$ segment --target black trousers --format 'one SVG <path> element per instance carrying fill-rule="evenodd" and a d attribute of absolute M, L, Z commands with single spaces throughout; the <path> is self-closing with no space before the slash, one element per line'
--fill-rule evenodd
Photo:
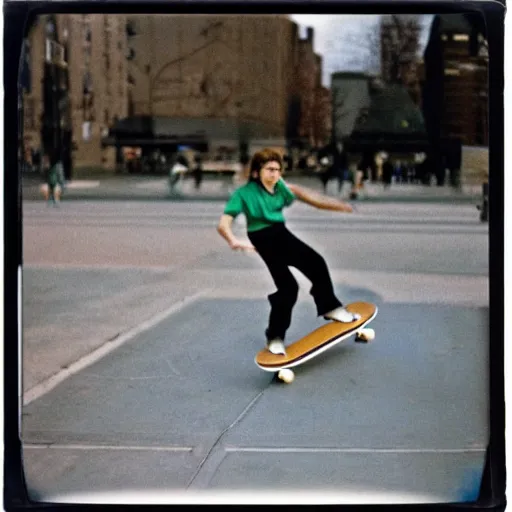
<path fill-rule="evenodd" d="M 290 232 L 283 223 L 277 223 L 268 228 L 248 233 L 248 237 L 267 266 L 278 290 L 267 297 L 271 305 L 271 309 L 268 328 L 265 332 L 268 339 L 279 337 L 284 339 L 291 322 L 292 311 L 297 299 L 299 287 L 289 267 L 294 267 L 300 271 L 311 281 L 312 285 L 310 292 L 314 299 L 319 317 L 320 316 L 342 305 L 335 295 L 331 278 L 324 258 Z"/>

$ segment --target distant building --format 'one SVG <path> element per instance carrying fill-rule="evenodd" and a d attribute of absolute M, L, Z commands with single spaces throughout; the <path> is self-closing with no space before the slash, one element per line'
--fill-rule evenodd
<path fill-rule="evenodd" d="M 340 142 L 352 133 L 358 119 L 366 114 L 370 106 L 371 101 L 370 94 L 370 84 L 372 77 L 364 73 L 356 72 L 336 72 L 331 75 L 332 127 L 333 125 L 333 135 L 336 141 Z"/>
<path fill-rule="evenodd" d="M 125 55 L 126 49 L 125 15 L 79 14 L 55 14 L 58 38 L 63 50 L 62 59 L 67 70 L 68 86 L 69 116 L 61 121 L 71 125 L 74 167 L 97 166 L 114 167 L 115 156 L 112 148 L 102 148 L 101 139 L 115 119 L 127 116 L 127 75 Z M 27 39 L 30 50 L 30 62 L 29 71 L 31 87 L 24 97 L 24 127 L 25 143 L 34 148 L 39 148 L 42 144 L 41 136 L 43 120 L 43 79 L 47 36 L 45 30 L 47 15 L 41 15 L 30 30 Z"/>
<path fill-rule="evenodd" d="M 286 16 L 259 15 L 255 16 L 179 15 L 130 15 L 129 20 L 129 44 L 131 56 L 129 63 L 129 113 L 134 116 L 147 115 L 156 119 L 161 126 L 171 129 L 174 136 L 204 135 L 213 153 L 218 148 L 230 148 L 234 155 L 253 138 L 278 139 L 284 144 L 288 92 L 292 77 L 292 47 L 293 27 Z"/>
<path fill-rule="evenodd" d="M 315 105 L 313 123 L 313 131 L 314 147 L 322 147 L 327 145 L 331 141 L 332 129 L 332 105 L 331 90 L 328 88 L 320 85 L 316 90 L 315 95 Z"/>
<path fill-rule="evenodd" d="M 286 15 L 249 15 L 239 16 L 193 15 L 146 15 L 60 14 L 56 16 L 57 31 L 61 40 L 68 79 L 66 93 L 69 103 L 68 116 L 62 121 L 71 125 L 74 167 L 102 167 L 113 169 L 120 152 L 119 134 L 141 145 L 153 138 L 153 148 L 163 139 L 171 152 L 181 145 L 192 143 L 231 158 L 238 158 L 247 152 L 252 142 L 267 141 L 278 147 L 294 146 L 308 147 L 326 144 L 329 139 L 331 118 L 329 90 L 321 85 L 322 59 L 313 52 L 313 29 L 303 40 L 299 37 L 297 25 Z M 27 36 L 30 50 L 21 80 L 26 83 L 24 124 L 26 145 L 35 148 L 41 145 L 43 102 L 43 88 L 39 86 L 43 78 L 45 45 L 44 15 Z"/>
<path fill-rule="evenodd" d="M 402 156 L 406 159 L 413 159 L 414 153 L 427 151 L 428 141 L 422 112 L 412 99 L 406 87 L 400 84 L 386 84 L 378 77 L 356 72 L 338 72 L 331 75 L 331 87 L 333 107 L 333 123 L 335 123 L 335 140 L 342 143 L 351 160 L 357 159 L 361 156 L 372 159 L 377 152 L 384 151 Z"/>
<path fill-rule="evenodd" d="M 424 55 L 423 108 L 427 128 L 432 138 L 448 137 L 460 139 L 463 145 L 474 146 L 488 146 L 488 64 L 487 45 L 482 16 L 476 14 L 446 14 L 434 16 L 429 39 Z"/>
<path fill-rule="evenodd" d="M 300 118 L 296 142 L 302 147 L 318 147 L 327 144 L 330 138 L 331 113 L 329 103 L 329 92 L 322 85 L 323 63 L 322 57 L 314 53 L 314 30 L 308 26 L 306 39 L 298 39 L 298 55 L 295 61 L 296 88 L 294 92 L 300 100 Z"/>
<path fill-rule="evenodd" d="M 313 31 L 309 28 L 307 39 L 300 39 L 297 25 L 286 16 L 254 15 L 220 16 L 210 15 L 173 15 L 157 16 L 135 15 L 129 17 L 129 43 L 131 55 L 129 66 L 129 113 L 134 116 L 147 115 L 154 118 L 162 126 L 172 127 L 172 135 L 178 137 L 203 136 L 208 142 L 210 152 L 216 153 L 219 148 L 230 148 L 231 154 L 236 155 L 256 139 L 271 140 L 285 146 L 288 139 L 314 145 L 325 139 L 325 127 L 320 119 L 329 124 L 330 115 L 325 102 L 326 91 L 316 83 L 321 73 L 321 60 L 313 51 Z"/>
<path fill-rule="evenodd" d="M 358 119 L 349 137 L 346 141 L 347 147 L 353 151 L 366 152 L 372 152 L 385 151 L 399 153 L 412 153 L 425 151 L 428 146 L 428 141 L 422 114 L 418 106 L 414 104 L 405 86 L 398 84 L 383 85 L 378 87 L 370 86 L 370 107 Z"/>

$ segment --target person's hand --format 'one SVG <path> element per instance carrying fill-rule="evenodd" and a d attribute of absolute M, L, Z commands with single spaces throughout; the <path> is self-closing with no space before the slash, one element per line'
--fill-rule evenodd
<path fill-rule="evenodd" d="M 352 213 L 354 210 L 352 206 L 350 204 L 346 203 L 341 203 L 339 206 L 339 211 L 347 213 Z"/>
<path fill-rule="evenodd" d="M 234 250 L 248 251 L 252 252 L 256 250 L 255 248 L 250 242 L 246 241 L 234 240 L 230 245 L 230 247 Z"/>

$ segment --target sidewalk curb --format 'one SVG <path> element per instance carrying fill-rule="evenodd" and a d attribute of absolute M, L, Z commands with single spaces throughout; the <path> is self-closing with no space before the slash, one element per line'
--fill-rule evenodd
<path fill-rule="evenodd" d="M 127 191 L 107 191 L 96 188 L 94 191 L 86 192 L 82 189 L 66 190 L 62 197 L 62 202 L 75 201 L 143 201 L 192 202 L 213 201 L 226 202 L 230 197 L 229 193 L 205 193 L 196 195 L 180 194 L 171 195 L 167 192 Z M 377 202 L 384 203 L 396 202 L 409 203 L 439 203 L 478 204 L 482 201 L 480 196 L 471 194 L 458 194 L 444 195 L 410 193 L 412 194 L 388 194 L 364 196 L 357 199 L 343 197 L 339 199 L 350 203 L 357 204 Z M 44 201 L 39 192 L 32 190 L 23 190 L 22 195 L 22 201 Z"/>

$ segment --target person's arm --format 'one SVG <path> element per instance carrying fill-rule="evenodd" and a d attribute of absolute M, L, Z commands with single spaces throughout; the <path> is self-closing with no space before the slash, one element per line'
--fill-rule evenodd
<path fill-rule="evenodd" d="M 243 250 L 254 251 L 255 249 L 253 245 L 249 242 L 240 240 L 234 236 L 232 230 L 232 226 L 233 218 L 231 215 L 223 214 L 220 219 L 217 229 L 219 233 L 228 243 L 230 247 L 234 250 Z"/>
<path fill-rule="evenodd" d="M 288 188 L 292 191 L 296 198 L 316 208 L 350 213 L 354 210 L 351 205 L 334 198 L 329 197 L 325 195 L 317 193 L 318 192 L 293 184 L 287 183 Z"/>

